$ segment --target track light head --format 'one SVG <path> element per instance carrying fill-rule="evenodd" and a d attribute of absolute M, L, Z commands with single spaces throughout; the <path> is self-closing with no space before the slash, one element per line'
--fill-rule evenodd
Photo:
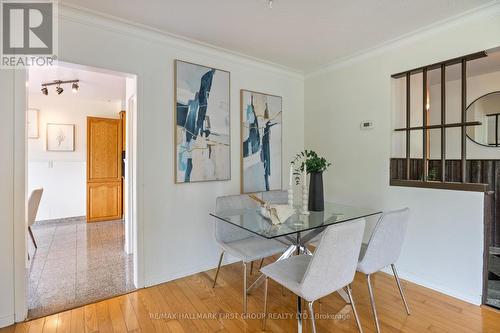
<path fill-rule="evenodd" d="M 77 82 L 74 82 L 72 85 L 72 91 L 73 93 L 77 93 L 79 89 L 79 86 Z"/>
<path fill-rule="evenodd" d="M 46 96 L 48 95 L 48 91 L 47 87 L 43 86 L 41 90 L 42 94 Z"/>
<path fill-rule="evenodd" d="M 58 86 L 56 89 L 57 94 L 60 95 L 63 93 L 64 89 L 62 87 Z"/>

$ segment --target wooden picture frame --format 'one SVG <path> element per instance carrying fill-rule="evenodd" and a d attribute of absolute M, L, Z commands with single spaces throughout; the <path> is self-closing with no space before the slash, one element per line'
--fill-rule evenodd
<path fill-rule="evenodd" d="M 231 77 L 229 71 L 176 59 L 174 63 L 174 163 L 174 183 L 178 184 L 199 182 L 220 181 L 226 181 L 231 179 L 231 82 Z M 226 124 L 222 130 L 217 133 L 217 128 L 211 127 L 211 118 L 205 118 L 201 130 L 204 130 L 202 134 L 198 133 L 193 133 L 192 137 L 198 138 L 207 135 L 205 141 L 210 148 L 196 147 L 192 142 L 184 143 L 185 147 L 181 148 L 187 150 L 187 144 L 193 145 L 192 151 L 206 151 L 208 148 L 210 158 L 221 158 L 215 165 L 213 176 L 201 177 L 198 175 L 192 178 L 192 172 L 196 167 L 203 168 L 204 166 L 193 164 L 193 157 L 188 164 L 191 168 L 189 171 L 182 169 L 184 156 L 180 161 L 179 152 L 182 144 L 182 132 L 188 130 L 185 128 L 189 110 L 189 102 L 196 102 L 202 87 L 201 81 L 191 86 L 195 87 L 199 87 L 200 91 L 190 91 L 184 88 L 179 87 L 183 82 L 180 80 L 202 80 L 210 71 L 214 71 L 210 82 L 211 86 L 209 91 L 205 91 L 205 95 L 208 96 L 206 113 L 208 117 L 212 116 L 217 118 L 216 123 L 220 124 L 220 118 L 227 117 Z M 225 94 L 225 98 L 221 98 L 218 104 L 220 109 L 208 109 L 212 105 L 208 99 L 212 95 L 218 96 Z M 200 72 L 190 78 L 184 77 L 186 72 Z M 216 87 L 217 91 L 213 90 L 214 81 L 219 84 L 227 85 L 227 87 Z M 206 154 L 202 158 L 204 163 L 208 161 Z M 208 140 L 208 137 L 213 134 L 213 139 Z M 227 80 L 227 82 L 221 82 L 217 80 Z M 181 98 L 188 99 L 188 101 L 182 101 Z M 202 71 L 206 72 L 199 78 Z M 180 71 L 180 65 L 185 67 Z M 223 150 L 219 147 L 228 147 Z M 186 71 L 186 66 L 191 68 Z M 186 172 L 190 173 L 186 177 Z M 219 78 L 214 76 L 218 74 Z M 215 157 L 211 155 L 215 153 Z M 179 115 L 183 116 L 181 119 Z"/>
<path fill-rule="evenodd" d="M 282 120 L 283 102 L 283 98 L 279 96 L 250 90 L 240 89 L 240 191 L 242 194 L 275 190 L 281 190 L 283 186 L 283 124 Z M 248 126 L 243 123 L 246 121 L 245 108 L 249 107 L 248 102 L 249 95 L 251 99 L 254 114 L 263 120 L 268 119 L 266 123 L 269 127 L 267 140 L 273 140 L 271 134 L 279 128 L 279 134 L 276 140 L 267 142 L 267 160 L 268 166 L 265 166 L 266 162 L 262 161 L 261 153 L 262 145 L 257 151 L 253 152 L 253 157 L 249 155 L 247 137 L 245 130 Z M 250 159 L 257 160 L 261 157 L 261 162 L 254 163 L 253 169 L 260 169 L 259 172 L 252 171 L 249 175 L 248 163 L 245 162 Z M 254 184 L 250 186 L 249 181 L 245 182 L 245 177 L 253 180 L 260 176 L 265 177 L 261 180 L 259 185 Z M 263 132 L 265 129 L 258 125 L 259 131 L 259 145 L 263 138 Z M 261 110 L 255 110 L 256 106 L 253 103 L 253 98 L 259 99 L 259 104 L 257 107 Z M 278 167 L 273 167 L 277 158 L 279 160 Z M 265 110 L 262 110 L 262 103 L 266 104 Z M 272 154 L 274 158 L 272 162 L 270 159 Z M 273 131 L 272 126 L 278 126 Z M 264 118 L 259 114 L 263 112 Z M 266 175 L 266 167 L 269 174 Z M 278 177 L 274 174 L 278 172 Z M 262 162 L 262 165 L 256 165 Z"/>

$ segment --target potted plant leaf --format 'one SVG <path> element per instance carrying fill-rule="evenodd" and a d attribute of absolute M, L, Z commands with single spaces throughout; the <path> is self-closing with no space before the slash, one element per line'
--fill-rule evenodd
<path fill-rule="evenodd" d="M 331 163 L 327 161 L 324 157 L 320 157 L 314 150 L 304 150 L 296 155 L 292 163 L 294 167 L 294 172 L 296 183 L 298 184 L 300 180 L 300 174 L 305 170 L 310 175 L 308 207 L 309 211 L 323 211 L 324 209 L 323 173 L 325 171 L 331 166 Z"/>

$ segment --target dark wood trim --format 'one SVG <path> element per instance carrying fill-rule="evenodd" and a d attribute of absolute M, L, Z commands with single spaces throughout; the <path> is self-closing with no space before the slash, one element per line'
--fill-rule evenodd
<path fill-rule="evenodd" d="M 404 128 L 397 128 L 393 131 L 409 131 L 418 130 L 429 129 L 450 128 L 457 127 L 478 126 L 483 124 L 479 121 L 473 121 L 469 122 L 452 123 L 446 124 L 440 124 L 424 126 L 419 126 Z"/>
<path fill-rule="evenodd" d="M 422 85 L 423 89 L 422 110 L 422 124 L 425 128 L 428 126 L 427 107 L 427 98 L 428 94 L 427 85 L 427 68 L 424 68 L 422 72 Z M 423 162 L 423 166 L 422 179 L 427 182 L 428 174 L 428 162 L 427 164 L 428 155 L 427 157 L 428 151 L 427 147 L 428 139 L 428 129 L 424 129 L 422 137 L 423 139 L 422 156 Z"/>
<path fill-rule="evenodd" d="M 409 128 L 411 125 L 411 112 L 410 114 L 411 103 L 410 98 L 411 90 L 410 73 L 407 73 L 406 78 L 406 126 Z M 411 136 L 409 131 L 407 131 L 406 134 L 406 179 L 409 180 L 410 178 L 410 138 Z"/>
<path fill-rule="evenodd" d="M 439 62 L 426 66 L 424 66 L 409 70 L 398 73 L 391 75 L 392 78 L 400 78 L 405 77 L 408 73 L 412 75 L 412 74 L 416 74 L 422 72 L 424 68 L 431 70 L 439 68 L 443 65 L 449 66 L 461 63 L 464 60 L 469 61 L 488 56 L 487 55 L 486 51 L 481 51 L 475 53 L 451 59 Z"/>
<path fill-rule="evenodd" d="M 467 94 L 467 80 L 466 76 L 467 70 L 467 60 L 464 58 L 461 63 L 461 70 L 462 74 L 461 83 L 462 88 L 461 95 L 461 122 L 466 124 L 466 120 L 467 100 L 466 98 Z M 461 126 L 461 161 L 462 159 L 461 168 L 462 182 L 465 183 L 466 181 L 466 126 Z"/>
<path fill-rule="evenodd" d="M 481 192 L 485 192 L 487 188 L 488 184 L 470 183 L 460 183 L 448 182 L 428 181 L 406 180 L 399 180 L 392 179 L 390 182 L 390 186 L 414 187 L 421 188 L 431 188 L 436 189 L 455 190 L 468 191 Z"/>
<path fill-rule="evenodd" d="M 441 66 L 441 125 L 446 125 L 446 67 L 443 63 Z M 441 129 L 441 181 L 445 183 L 446 177 L 446 130 L 443 126 Z"/>

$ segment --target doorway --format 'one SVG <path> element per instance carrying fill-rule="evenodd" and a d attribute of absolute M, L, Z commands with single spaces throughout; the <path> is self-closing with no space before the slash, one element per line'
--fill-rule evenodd
<path fill-rule="evenodd" d="M 27 229 L 27 269 L 29 274 L 27 293 L 28 318 L 36 318 L 129 292 L 135 289 L 134 250 L 135 239 L 132 233 L 135 224 L 133 199 L 135 160 L 126 155 L 133 156 L 135 125 L 135 103 L 130 110 L 130 101 L 135 101 L 136 78 L 132 75 L 65 63 L 49 68 L 34 68 L 29 70 L 27 84 L 27 181 L 28 224 Z"/>

